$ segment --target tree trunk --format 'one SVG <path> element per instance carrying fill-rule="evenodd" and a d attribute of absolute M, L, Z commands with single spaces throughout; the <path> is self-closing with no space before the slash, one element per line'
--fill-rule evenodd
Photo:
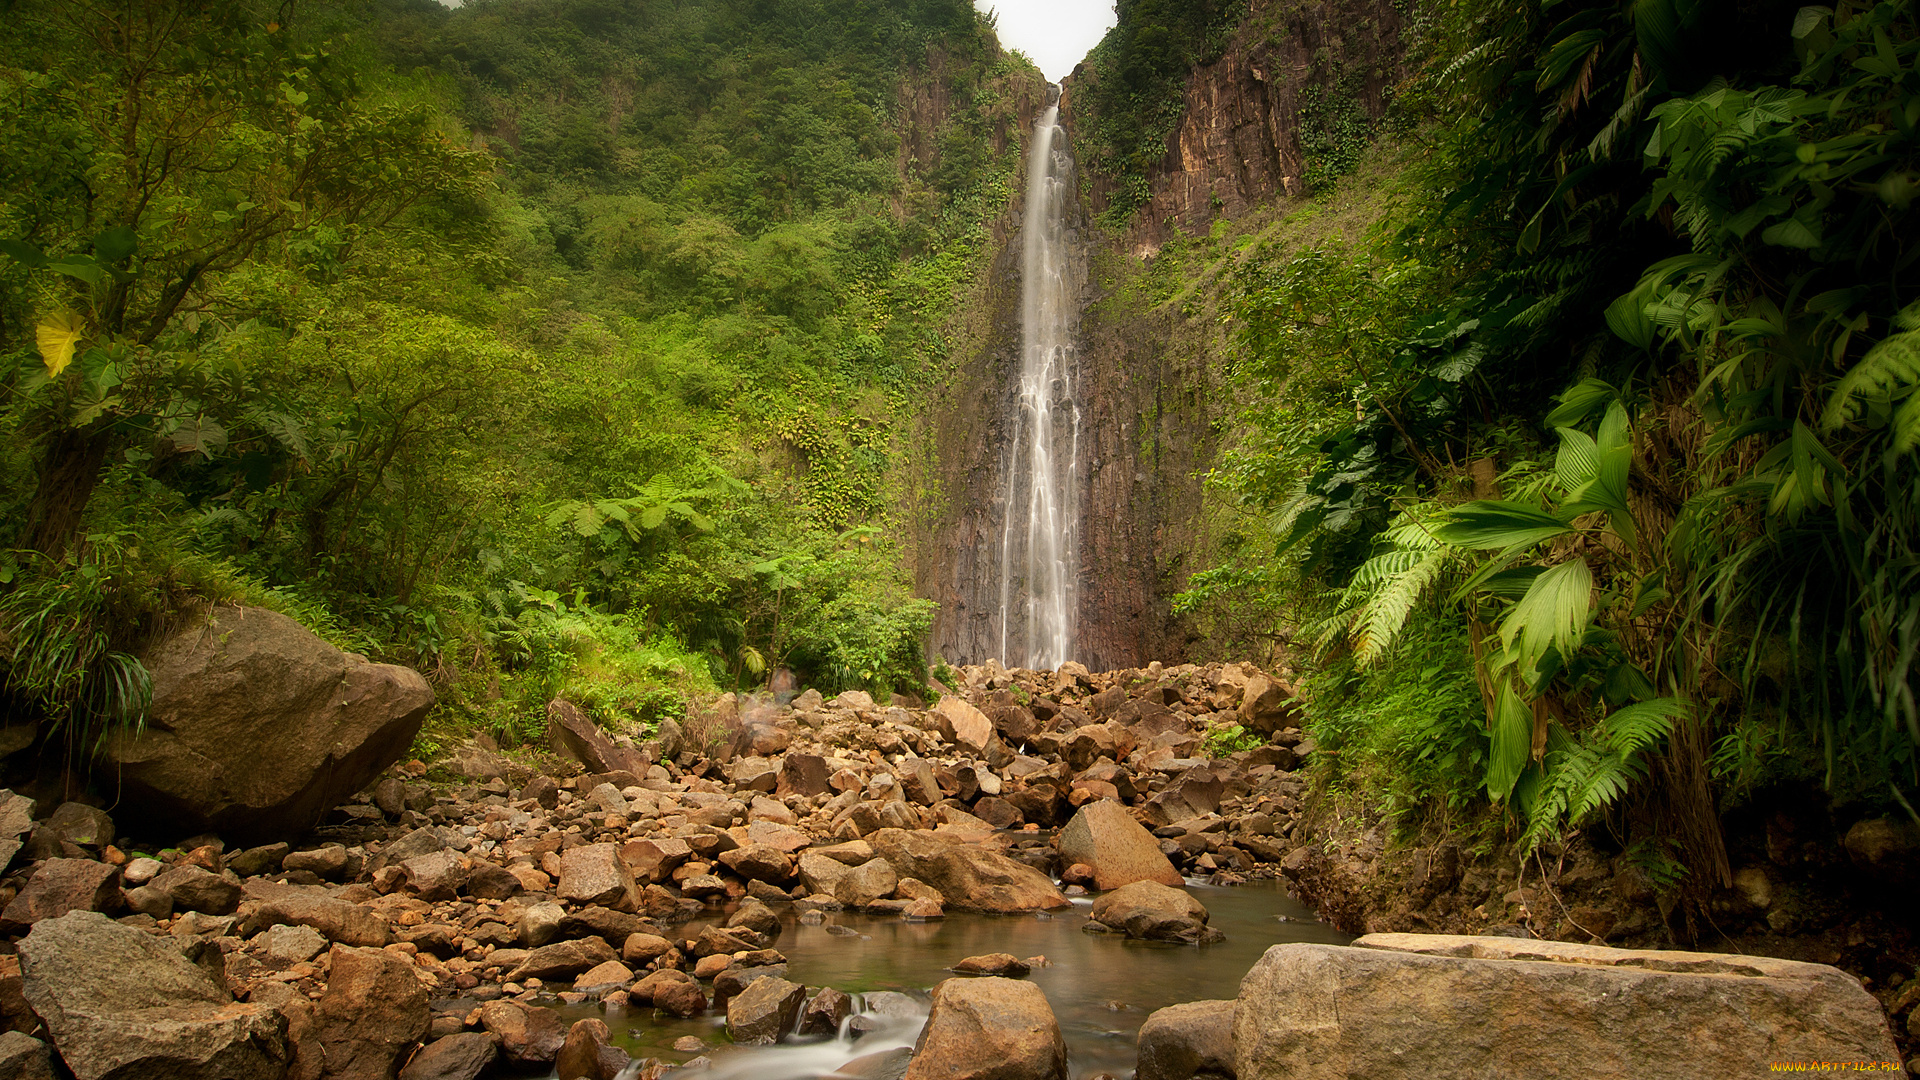
<path fill-rule="evenodd" d="M 25 545 L 57 561 L 66 554 L 80 534 L 86 511 L 115 438 L 109 429 L 97 429 L 89 432 L 66 429 L 56 435 L 44 453 L 38 486 L 29 506 Z"/>

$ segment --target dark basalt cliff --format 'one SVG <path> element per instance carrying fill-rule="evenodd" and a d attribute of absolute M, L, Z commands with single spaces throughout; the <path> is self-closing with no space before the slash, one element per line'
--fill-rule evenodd
<path fill-rule="evenodd" d="M 1096 670 L 1186 660 L 1190 642 L 1170 603 L 1207 550 L 1203 482 L 1220 448 L 1220 429 L 1232 410 L 1221 375 L 1226 334 L 1208 304 L 1154 303 L 1133 285 L 1141 270 L 1167 240 L 1305 193 L 1313 125 L 1330 100 L 1346 116 L 1382 117 L 1399 76 L 1403 18 L 1388 0 L 1331 0 L 1306 6 L 1256 2 L 1217 60 L 1193 70 L 1184 89 L 1185 108 L 1161 162 L 1150 174 L 1151 199 L 1121 232 L 1093 225 L 1118 186 L 1080 158 L 1082 201 L 1069 225 L 1079 242 L 1084 311 L 1077 342 L 1081 413 L 1082 536 L 1076 658 Z M 1011 406 L 1019 381 L 1022 178 L 988 239 L 996 255 L 963 302 L 952 338 L 953 371 L 911 438 L 916 583 L 920 594 L 940 602 L 929 653 L 957 664 L 999 659 L 999 545 Z M 1069 76 L 1060 103 L 1069 135 L 1081 121 Z M 1021 108 L 1023 138 L 1041 105 Z"/>

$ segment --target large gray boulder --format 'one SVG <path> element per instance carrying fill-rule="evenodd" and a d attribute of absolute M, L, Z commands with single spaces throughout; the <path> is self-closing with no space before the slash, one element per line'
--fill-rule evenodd
<path fill-rule="evenodd" d="M 1243 980 L 1232 1026 L 1239 1080 L 1480 1076 L 1673 1078 L 1766 1075 L 1773 1061 L 1899 1061 L 1884 1015 L 1857 981 L 1828 966 L 1743 956 L 1676 952 L 1648 952 L 1515 939 L 1383 934 L 1363 938 L 1353 947 L 1293 943 L 1271 947 Z"/>
<path fill-rule="evenodd" d="M 125 808 L 133 810 L 148 831 L 215 832 L 232 841 L 253 842 L 297 836 L 317 824 L 324 813 L 364 787 L 407 750 L 436 697 L 420 674 L 408 668 L 372 663 L 334 648 L 288 617 L 264 609 L 224 607 L 156 644 L 144 660 L 152 674 L 153 700 L 144 730 L 109 739 L 102 769 L 114 778 Z"/>
<path fill-rule="evenodd" d="M 954 909 L 1004 913 L 1056 909 L 1071 906 L 1044 874 L 1007 856 L 921 830 L 881 829 L 868 839 L 874 851 L 891 865 L 898 876 L 914 878 L 938 890 Z M 808 869 L 803 861 L 802 874 Z"/>
<path fill-rule="evenodd" d="M 119 924 L 96 912 L 76 911 L 37 923 L 19 946 L 25 997 L 46 1026 L 54 1047 L 78 1080 L 281 1080 L 290 1062 L 285 1018 L 265 1003 L 238 1003 L 200 967 L 187 959 L 171 941 Z"/>
<path fill-rule="evenodd" d="M 1065 1080 L 1067 1075 L 1066 1048 L 1057 1020 L 1043 992 L 1032 983 L 994 977 L 949 979 L 935 986 L 929 1014 L 904 1080 Z"/>
<path fill-rule="evenodd" d="M 1101 890 L 1112 890 L 1144 879 L 1177 888 L 1183 884 L 1183 878 L 1159 848 L 1157 841 L 1118 801 L 1101 799 L 1083 805 L 1058 835 L 1057 848 L 1066 862 L 1086 864 L 1094 869 L 1095 887 Z"/>

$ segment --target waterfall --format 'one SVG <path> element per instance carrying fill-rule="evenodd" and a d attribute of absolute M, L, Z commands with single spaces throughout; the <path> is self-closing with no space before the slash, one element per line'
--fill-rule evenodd
<path fill-rule="evenodd" d="M 1001 551 L 1000 656 L 1006 664 L 1048 670 L 1072 658 L 1077 598 L 1079 519 L 1078 473 L 1080 413 L 1076 398 L 1073 336 L 1076 292 L 1071 284 L 1066 217 L 1073 190 L 1072 160 L 1065 147 L 1056 104 L 1048 107 L 1035 125 L 1030 149 L 1023 232 L 1022 361 L 1019 390 L 1013 404 L 1011 448 L 1007 462 Z"/>

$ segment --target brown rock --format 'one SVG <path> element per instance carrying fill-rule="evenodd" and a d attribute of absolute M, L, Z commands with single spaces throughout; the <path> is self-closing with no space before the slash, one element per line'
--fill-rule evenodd
<path fill-rule="evenodd" d="M 1010 953 L 994 953 L 968 957 L 954 964 L 951 970 L 959 974 L 1019 977 L 1029 973 L 1031 967 Z"/>
<path fill-rule="evenodd" d="M 119 891 L 115 881 L 118 871 L 112 866 L 90 860 L 57 858 L 43 862 L 20 892 L 0 912 L 0 923 L 12 927 L 22 927 L 77 911 L 109 911 L 119 899 Z"/>
<path fill-rule="evenodd" d="M 387 923 L 369 909 L 303 886 L 285 885 L 254 879 L 244 886 L 245 900 L 256 904 L 252 922 L 260 929 L 282 924 L 310 926 L 336 943 L 362 947 L 382 947 L 389 941 Z"/>
<path fill-rule="evenodd" d="M 549 737 L 555 750 L 579 762 L 591 773 L 628 772 L 636 776 L 644 775 L 651 764 L 644 751 L 619 746 L 610 739 L 576 706 L 562 699 L 556 698 L 549 702 L 547 709 Z"/>
<path fill-rule="evenodd" d="M 647 933 L 631 934 L 625 941 L 622 950 L 622 959 L 629 964 L 646 964 L 672 950 L 674 945 L 663 937 Z"/>
<path fill-rule="evenodd" d="M 429 1024 L 428 993 L 404 957 L 382 950 L 335 945 L 329 954 L 329 973 L 326 990 L 317 1005 L 316 1030 L 324 1056 L 327 1076 L 341 1080 L 390 1080 L 397 1067 L 397 1059 L 426 1033 Z"/>
<path fill-rule="evenodd" d="M 721 854 L 718 860 L 745 880 L 754 880 L 778 883 L 790 879 L 793 874 L 792 862 L 784 852 L 770 845 L 749 844 Z"/>
<path fill-rule="evenodd" d="M 745 990 L 729 999 L 727 1005 L 727 1025 L 729 1036 L 738 1045 L 769 1045 L 779 1041 L 794 1028 L 806 999 L 805 987 L 778 977 L 766 976 L 755 979 Z"/>
<path fill-rule="evenodd" d="M 1238 721 L 1244 729 L 1263 735 L 1270 735 L 1284 728 L 1298 726 L 1301 718 L 1299 707 L 1294 701 L 1294 690 L 1281 680 L 1261 674 L 1254 674 L 1248 678 L 1238 711 Z"/>
<path fill-rule="evenodd" d="M 566 1041 L 566 1030 L 557 1013 L 548 1009 L 508 1000 L 496 1000 L 481 1005 L 479 1012 L 480 1023 L 497 1041 L 503 1055 L 510 1062 L 521 1065 L 543 1065 L 553 1062 Z"/>
<path fill-rule="evenodd" d="M 1129 938 L 1196 943 L 1219 940 L 1222 936 L 1206 927 L 1209 915 L 1205 907 L 1183 890 L 1169 887 L 1153 881 L 1138 881 L 1103 895 L 1094 902 L 1090 915 L 1092 921 L 1126 933 Z"/>
<path fill-rule="evenodd" d="M 143 731 L 114 735 L 105 746 L 103 770 L 114 776 L 123 809 L 137 814 L 147 829 L 204 830 L 247 842 L 304 834 L 329 810 L 363 788 L 407 750 L 435 699 L 425 680 L 415 670 L 349 657 L 285 616 L 264 609 L 223 607 L 159 643 L 145 658 L 154 691 Z"/>
<path fill-rule="evenodd" d="M 906 1080 L 1066 1080 L 1066 1047 L 1055 1016 L 1042 991 L 1031 983 L 999 978 L 948 979 L 934 987 L 931 1011 L 905 1075 Z"/>
<path fill-rule="evenodd" d="M 852 1013 L 852 1001 L 849 995 L 830 986 L 820 990 L 804 1009 L 800 1022 L 799 1034 L 803 1036 L 820 1035 L 831 1037 L 837 1034 L 841 1025 Z"/>
<path fill-rule="evenodd" d="M 532 950 L 525 959 L 506 976 L 510 982 L 529 978 L 552 979 L 567 979 L 617 958 L 610 946 L 598 937 L 586 937 L 577 940 L 556 942 Z"/>
<path fill-rule="evenodd" d="M 994 738 L 994 728 L 987 716 L 957 695 L 944 695 L 933 708 L 934 718 L 943 737 L 948 741 L 974 753 L 982 753 Z"/>
<path fill-rule="evenodd" d="M 437 1039 L 421 1049 L 400 1072 L 398 1080 L 474 1080 L 498 1058 L 498 1050 L 491 1038 L 479 1032 L 460 1032 Z"/>
<path fill-rule="evenodd" d="M 557 1080 L 614 1080 L 629 1061 L 628 1054 L 610 1044 L 611 1032 L 602 1020 L 590 1018 L 574 1022 L 555 1061 Z"/>
<path fill-rule="evenodd" d="M 850 870 L 835 883 L 833 894 L 841 903 L 850 907 L 863 908 L 882 898 L 891 897 L 898 883 L 898 876 L 891 864 L 884 858 L 876 858 Z"/>
<path fill-rule="evenodd" d="M 890 864 L 898 875 L 925 882 L 946 898 L 947 906 L 960 910 L 999 912 L 1049 910 L 1069 906 L 1070 902 L 1058 892 L 1048 878 L 1036 870 L 1000 854 L 976 847 L 957 844 L 931 833 L 886 829 L 875 834 L 871 841 L 876 852 Z"/>
<path fill-rule="evenodd" d="M 1410 945 L 1452 955 L 1421 954 L 1382 948 L 1292 944 L 1271 947 L 1243 980 L 1232 1027 L 1239 1080 L 1396 1075 L 1627 1076 L 1657 1078 L 1766 1075 L 1771 1061 L 1897 1061 L 1897 1053 L 1878 1004 L 1852 979 L 1829 967 L 1760 958 L 1691 953 L 1648 953 L 1538 941 L 1417 935 L 1380 935 L 1361 942 Z M 1535 957 L 1531 959 L 1479 959 L 1477 955 Z M 1680 970 L 1660 970 L 1671 957 Z"/>
<path fill-rule="evenodd" d="M 1140 880 L 1154 881 L 1176 888 L 1183 883 L 1182 877 L 1161 851 L 1155 838 L 1117 802 L 1102 800 L 1084 805 L 1061 831 L 1056 844 L 1062 858 L 1092 867 L 1094 887 L 1110 891 Z"/>
<path fill-rule="evenodd" d="M 691 858 L 691 849 L 685 840 L 676 838 L 657 838 L 652 840 L 642 839 L 628 841 L 619 847 L 621 860 L 630 870 L 637 882 L 642 881 L 651 884 L 668 880 L 672 870 Z"/>
<path fill-rule="evenodd" d="M 782 761 L 777 779 L 776 792 L 779 796 L 798 795 L 809 798 L 827 792 L 829 788 L 829 775 L 824 756 L 789 751 Z"/>
<path fill-rule="evenodd" d="M 38 921 L 19 946 L 24 995 L 44 1024 L 76 1080 L 133 1080 L 138 1077 L 218 1077 L 222 1080 L 280 1080 L 286 1069 L 285 1021 L 271 1006 L 255 1003 L 241 1004 L 170 941 L 115 922 L 96 912 L 78 910 Z"/>
<path fill-rule="evenodd" d="M 635 910 L 637 900 L 635 880 L 618 854 L 619 850 L 612 842 L 578 846 L 563 853 L 557 893 L 560 899 L 630 911 Z"/>
<path fill-rule="evenodd" d="M 1154 1011 L 1140 1029 L 1135 1080 L 1191 1080 L 1196 1077 L 1236 1077 L 1233 1036 L 1234 1000 L 1209 1000 L 1176 1004 Z"/>

